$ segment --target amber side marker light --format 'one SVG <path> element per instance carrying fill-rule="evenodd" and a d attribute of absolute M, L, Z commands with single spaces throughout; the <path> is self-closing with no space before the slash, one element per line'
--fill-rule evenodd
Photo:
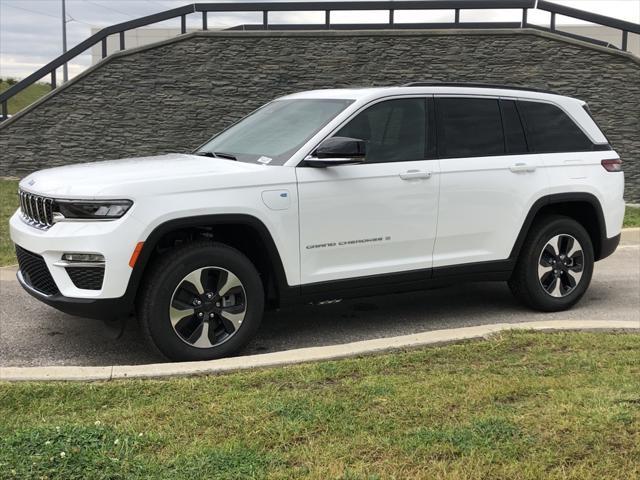
<path fill-rule="evenodd" d="M 138 258 L 143 246 L 144 242 L 138 242 L 133 252 L 129 262 L 129 267 L 133 268 Z"/>
<path fill-rule="evenodd" d="M 614 159 L 606 159 L 601 161 L 601 165 L 609 172 L 621 172 L 623 171 L 622 166 L 622 161 L 619 157 Z"/>

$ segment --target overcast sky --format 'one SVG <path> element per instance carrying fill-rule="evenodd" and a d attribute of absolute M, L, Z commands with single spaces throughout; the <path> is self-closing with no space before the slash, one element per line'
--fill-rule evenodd
<path fill-rule="evenodd" d="M 0 77 L 22 78 L 52 60 L 62 52 L 61 31 L 61 0 L 0 0 Z M 68 49 L 90 36 L 90 27 L 102 27 L 194 2 L 171 0 L 66 0 Z M 634 22 L 640 24 L 640 0 L 578 0 L 558 1 L 562 4 Z M 256 23 L 262 20 L 259 14 L 214 14 L 209 13 L 209 27 L 225 27 L 245 23 Z M 522 15 L 519 11 L 485 11 L 463 12 L 462 20 L 485 21 L 518 21 Z M 320 22 L 323 18 L 321 13 L 274 14 L 269 18 L 275 22 Z M 418 18 L 415 13 L 409 17 L 405 14 L 396 15 L 396 21 L 450 21 L 451 12 L 431 12 Z M 356 18 L 345 12 L 332 14 L 332 21 L 354 22 L 359 21 L 384 21 L 386 15 L 381 12 L 371 14 L 367 17 L 361 14 Z M 91 63 L 89 52 L 73 60 L 69 67 L 71 76 L 78 73 Z M 541 12 L 532 12 L 529 17 L 532 22 L 544 25 L 548 20 L 548 15 Z M 188 26 L 199 27 L 201 21 L 199 15 L 190 15 Z M 156 26 L 179 28 L 179 19 Z M 557 24 L 576 23 L 558 16 Z"/>

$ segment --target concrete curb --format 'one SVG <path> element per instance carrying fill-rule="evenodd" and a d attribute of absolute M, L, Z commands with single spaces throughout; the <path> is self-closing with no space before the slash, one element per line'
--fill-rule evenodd
<path fill-rule="evenodd" d="M 394 350 L 411 348 L 485 338 L 500 331 L 511 330 L 528 330 L 547 331 L 570 330 L 640 330 L 640 321 L 561 321 L 538 321 L 522 323 L 506 323 L 440 330 L 394 337 L 361 341 L 338 345 L 304 348 L 285 351 L 199 362 L 174 363 L 93 367 L 54 366 L 50 367 L 0 367 L 0 381 L 106 381 L 114 379 L 139 379 L 218 374 L 231 371 L 280 366 L 307 362 L 333 360 Z"/>

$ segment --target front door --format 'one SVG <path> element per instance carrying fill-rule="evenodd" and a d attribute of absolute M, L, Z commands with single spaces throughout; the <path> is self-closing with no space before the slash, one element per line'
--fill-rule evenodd
<path fill-rule="evenodd" d="M 317 168 L 302 166 L 296 168 L 299 192 L 301 283 L 305 284 L 385 274 L 392 272 L 424 271 L 425 279 L 431 267 L 437 220 L 439 185 L 439 166 L 432 143 L 432 123 L 431 101 L 423 97 L 405 97 L 380 101 L 365 108 L 333 135 L 361 139 L 366 141 L 366 161 L 361 164 Z"/>

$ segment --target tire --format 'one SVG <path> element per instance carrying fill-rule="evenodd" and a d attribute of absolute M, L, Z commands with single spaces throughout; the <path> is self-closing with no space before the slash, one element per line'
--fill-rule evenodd
<path fill-rule="evenodd" d="M 180 361 L 192 361 L 207 360 L 229 356 L 245 346 L 256 332 L 262 319 L 264 307 L 264 290 L 259 274 L 249 259 L 239 251 L 224 244 L 206 241 L 197 241 L 178 247 L 154 264 L 145 279 L 137 306 L 139 322 L 143 334 L 148 343 L 169 360 Z"/>
<path fill-rule="evenodd" d="M 591 281 L 594 265 L 594 253 L 591 238 L 582 225 L 570 218 L 557 215 L 549 215 L 541 218 L 534 223 L 521 250 L 515 269 L 508 283 L 513 294 L 518 300 L 532 309 L 548 312 L 565 310 L 573 306 L 584 295 Z"/>

